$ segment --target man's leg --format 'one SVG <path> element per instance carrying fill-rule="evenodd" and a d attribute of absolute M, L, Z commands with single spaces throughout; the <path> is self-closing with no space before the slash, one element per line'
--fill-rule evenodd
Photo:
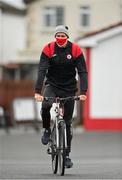
<path fill-rule="evenodd" d="M 43 101 L 42 104 L 42 109 L 41 114 L 42 116 L 43 128 L 45 128 L 44 134 L 43 134 L 42 138 L 42 142 L 44 145 L 48 144 L 49 140 L 50 132 L 50 118 L 51 118 L 50 114 L 50 110 L 52 106 L 53 102 L 53 99 L 49 99 L 48 101 Z M 44 94 L 43 96 L 46 97 L 55 97 L 55 95 L 50 85 L 48 85 L 45 87 Z"/>
<path fill-rule="evenodd" d="M 66 124 L 67 138 L 67 145 L 68 147 L 66 153 L 66 166 L 67 168 L 71 168 L 73 165 L 73 164 L 70 158 L 69 159 L 69 154 L 71 150 L 71 142 L 73 134 L 72 133 L 72 118 L 74 107 L 74 101 L 67 101 L 64 106 L 64 119 Z"/>

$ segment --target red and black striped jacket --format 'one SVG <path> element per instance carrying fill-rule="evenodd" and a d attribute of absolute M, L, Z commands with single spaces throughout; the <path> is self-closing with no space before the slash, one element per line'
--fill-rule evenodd
<path fill-rule="evenodd" d="M 38 75 L 37 80 L 35 86 L 35 92 L 41 94 L 43 84 L 45 76 L 46 78 L 45 84 L 49 84 L 60 89 L 62 89 L 66 91 L 75 92 L 77 91 L 77 84 L 76 77 L 76 73 L 77 71 L 80 78 L 80 88 L 81 94 L 86 94 L 87 88 L 87 72 L 86 65 L 83 53 L 80 47 L 76 44 L 69 41 L 68 40 L 67 46 L 64 48 L 59 47 L 55 42 L 52 42 L 45 46 L 40 57 L 40 60 L 38 70 Z"/>

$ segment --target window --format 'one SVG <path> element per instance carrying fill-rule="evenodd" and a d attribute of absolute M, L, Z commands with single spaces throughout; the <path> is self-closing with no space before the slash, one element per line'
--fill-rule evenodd
<path fill-rule="evenodd" d="M 49 27 L 55 27 L 57 25 L 64 24 L 64 8 L 62 7 L 45 7 L 44 10 L 44 26 Z"/>
<path fill-rule="evenodd" d="M 90 8 L 87 6 L 82 6 L 80 9 L 80 26 L 86 28 L 84 27 L 89 27 L 90 25 Z"/>
<path fill-rule="evenodd" d="M 14 66 L 16 65 L 12 66 L 4 67 L 3 72 L 3 80 L 33 80 L 35 81 L 37 77 L 36 78 L 37 73 L 36 73 L 38 66 L 38 64 L 21 64 L 23 65 Z"/>

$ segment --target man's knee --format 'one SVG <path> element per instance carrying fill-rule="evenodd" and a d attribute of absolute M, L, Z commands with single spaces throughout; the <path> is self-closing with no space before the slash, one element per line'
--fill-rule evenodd
<path fill-rule="evenodd" d="M 48 119 L 46 118 L 50 119 L 50 114 L 51 104 L 45 101 L 43 102 L 42 103 L 42 107 L 40 113 L 42 117 L 42 119 Z"/>
<path fill-rule="evenodd" d="M 47 101 L 43 101 L 42 104 L 42 110 L 44 110 L 48 109 L 49 110 L 51 108 L 52 104 Z"/>

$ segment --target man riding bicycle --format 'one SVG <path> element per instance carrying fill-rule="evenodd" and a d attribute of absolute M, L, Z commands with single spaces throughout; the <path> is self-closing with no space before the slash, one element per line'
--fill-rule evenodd
<path fill-rule="evenodd" d="M 76 72 L 79 72 L 78 73 L 80 80 L 80 100 L 81 100 L 85 101 L 87 97 L 86 98 L 87 86 L 87 81 L 88 77 L 87 72 L 86 65 L 84 57 L 82 50 L 77 44 L 73 43 L 68 40 L 69 36 L 68 27 L 63 25 L 60 25 L 56 27 L 55 32 L 55 41 L 52 42 L 48 44 L 43 48 L 42 53 L 40 57 L 40 60 L 38 70 L 38 75 L 37 80 L 35 86 L 35 99 L 38 101 L 42 101 L 42 114 L 43 128 L 45 128 L 45 130 L 41 140 L 44 145 L 47 145 L 49 141 L 51 131 L 50 128 L 50 110 L 52 106 L 53 102 L 53 98 L 48 101 L 43 101 L 44 97 L 44 96 L 49 97 L 64 97 L 73 96 L 76 94 L 77 90 Z M 74 101 L 67 101 L 64 105 L 64 119 L 66 124 L 67 138 L 67 144 L 68 146 L 66 154 L 65 166 L 67 167 L 71 167 L 74 165 L 69 157 L 69 154 L 71 150 L 72 130 L 71 130 L 73 110 L 74 110 Z M 45 86 L 43 94 L 41 92 L 43 84 L 45 78 L 46 76 Z"/>

